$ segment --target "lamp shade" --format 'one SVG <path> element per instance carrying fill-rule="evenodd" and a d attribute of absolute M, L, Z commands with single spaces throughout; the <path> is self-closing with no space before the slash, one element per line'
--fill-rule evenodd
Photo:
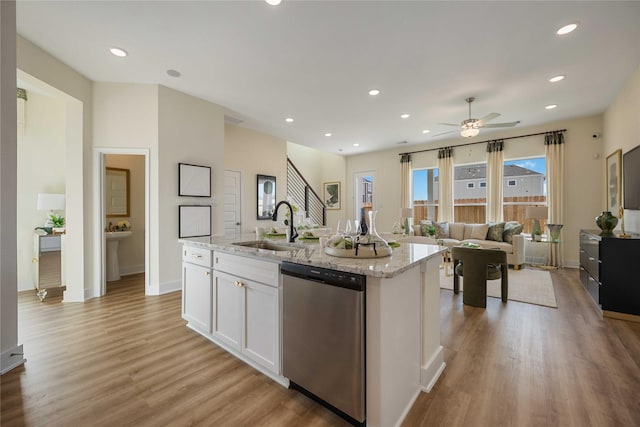
<path fill-rule="evenodd" d="M 529 206 L 526 208 L 526 212 L 525 214 L 526 218 L 531 219 L 547 219 L 548 217 L 548 208 L 545 206 Z"/>
<path fill-rule="evenodd" d="M 401 217 L 405 218 L 409 218 L 413 216 L 413 209 L 411 208 L 402 208 L 401 211 Z"/>
<path fill-rule="evenodd" d="M 38 193 L 37 198 L 37 210 L 64 210 L 65 206 L 65 195 L 63 194 L 42 193 Z"/>

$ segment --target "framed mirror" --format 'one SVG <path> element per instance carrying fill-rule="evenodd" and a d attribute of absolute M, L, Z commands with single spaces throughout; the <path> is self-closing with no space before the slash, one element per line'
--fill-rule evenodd
<path fill-rule="evenodd" d="M 276 176 L 257 175 L 257 219 L 271 219 L 271 217 L 275 208 L 276 198 Z"/>
<path fill-rule="evenodd" d="M 129 169 L 125 169 L 106 167 L 105 180 L 105 207 L 106 217 L 130 217 L 130 173 Z"/>

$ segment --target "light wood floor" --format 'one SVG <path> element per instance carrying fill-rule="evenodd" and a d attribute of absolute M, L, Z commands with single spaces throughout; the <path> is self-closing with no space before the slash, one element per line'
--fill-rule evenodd
<path fill-rule="evenodd" d="M 27 356 L 27 365 L 2 376 L 1 426 L 344 426 L 341 419 L 298 393 L 283 388 L 185 327 L 180 315 L 180 292 L 150 298 L 143 295 L 143 276 L 130 276 L 109 286 L 107 296 L 84 303 L 61 303 L 59 298 L 40 303 L 32 292 L 19 294 L 19 334 Z M 558 305 L 557 309 L 489 298 L 486 310 L 461 305 L 463 296 L 441 290 L 441 328 L 447 368 L 430 394 L 421 393 L 403 426 L 640 426 L 640 324 L 599 317 L 578 281 L 577 270 L 552 272 Z"/>

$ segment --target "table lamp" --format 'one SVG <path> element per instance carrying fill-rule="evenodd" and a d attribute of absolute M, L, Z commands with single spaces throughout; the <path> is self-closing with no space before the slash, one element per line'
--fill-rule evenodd
<path fill-rule="evenodd" d="M 533 219 L 532 235 L 541 235 L 542 231 L 540 223 L 540 220 L 545 220 L 548 216 L 548 208 L 545 206 L 527 206 L 525 215 L 527 219 Z"/>

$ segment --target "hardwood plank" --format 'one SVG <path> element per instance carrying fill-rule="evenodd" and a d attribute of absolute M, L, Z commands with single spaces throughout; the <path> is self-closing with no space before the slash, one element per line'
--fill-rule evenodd
<path fill-rule="evenodd" d="M 32 291 L 19 294 L 20 341 L 25 347 L 27 364 L 1 377 L 1 426 L 150 426 L 166 425 L 227 426 L 250 425 L 273 426 L 342 426 L 347 424 L 332 413 L 294 390 L 287 390 L 186 327 L 180 316 L 181 293 L 144 297 L 144 277 L 137 274 L 109 284 L 107 296 L 84 303 L 61 303 L 59 296 L 40 302 Z M 403 426 L 555 425 L 570 426 L 640 426 L 640 323 L 601 317 L 580 284 L 575 269 L 551 272 L 559 309 L 488 298 L 486 310 L 462 305 L 462 297 L 447 290 L 441 290 L 441 331 L 447 367 L 431 393 L 420 393 Z"/>

